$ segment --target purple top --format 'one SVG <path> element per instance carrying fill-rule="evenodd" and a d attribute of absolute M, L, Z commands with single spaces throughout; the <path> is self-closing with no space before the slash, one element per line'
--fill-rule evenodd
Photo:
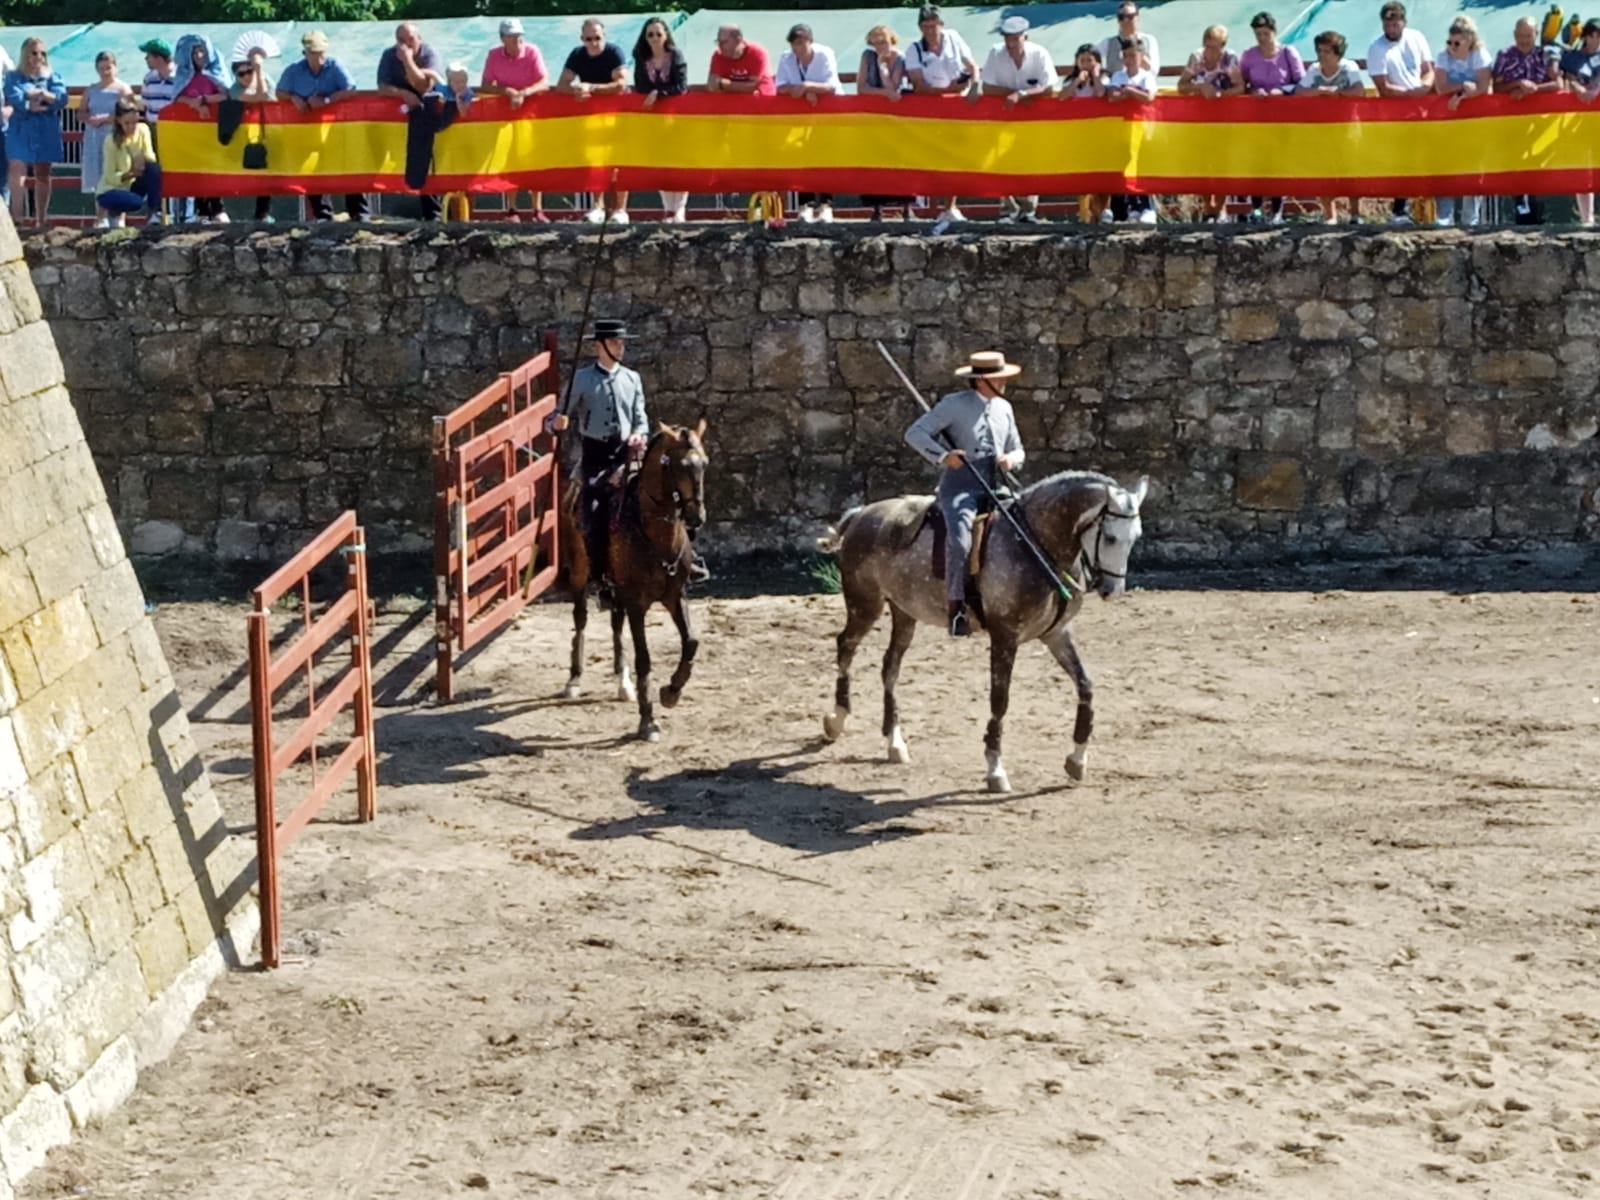
<path fill-rule="evenodd" d="M 1304 66 L 1297 52 L 1291 47 L 1281 46 L 1273 58 L 1264 57 L 1258 46 L 1251 46 L 1240 55 L 1239 65 L 1247 90 L 1253 92 L 1285 88 L 1297 82 L 1304 74 Z"/>
<path fill-rule="evenodd" d="M 1523 80 L 1538 84 L 1549 82 L 1552 78 L 1543 49 L 1536 47 L 1525 54 L 1514 45 L 1500 52 L 1494 62 L 1492 73 L 1495 79 L 1509 82 Z"/>

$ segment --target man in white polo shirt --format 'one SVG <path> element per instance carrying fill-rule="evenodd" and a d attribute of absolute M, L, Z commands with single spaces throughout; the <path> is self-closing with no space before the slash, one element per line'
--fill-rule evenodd
<path fill-rule="evenodd" d="M 1028 38 L 1029 22 L 1024 16 L 1014 15 L 1003 19 L 1000 28 L 1004 42 L 993 47 L 982 69 L 982 94 L 1003 97 L 1008 109 L 1030 102 L 1034 96 L 1052 95 L 1056 82 L 1056 67 L 1050 54 L 1043 46 L 1031 43 Z M 1038 195 L 1003 196 L 1000 223 L 1038 223 Z"/>
<path fill-rule="evenodd" d="M 1434 91 L 1434 56 L 1425 38 L 1419 31 L 1407 27 L 1407 10 L 1399 0 L 1391 0 L 1379 11 L 1383 33 L 1370 46 L 1366 61 L 1368 71 L 1381 98 L 1421 97 Z M 1410 226 L 1409 199 L 1396 197 L 1392 204 L 1390 224 Z"/>
<path fill-rule="evenodd" d="M 959 34 L 945 28 L 941 12 L 936 5 L 928 4 L 919 9 L 918 21 L 921 37 L 910 45 L 905 52 L 906 77 L 916 95 L 953 95 L 974 92 L 978 71 L 969 48 Z M 957 205 L 957 196 L 952 196 L 935 224 L 934 233 L 940 233 L 952 223 L 966 220 Z"/>

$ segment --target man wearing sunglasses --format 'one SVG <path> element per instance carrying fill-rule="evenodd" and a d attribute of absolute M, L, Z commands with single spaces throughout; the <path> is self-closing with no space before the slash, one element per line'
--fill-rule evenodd
<path fill-rule="evenodd" d="M 581 27 L 581 45 L 570 53 L 554 90 L 583 102 L 595 96 L 619 95 L 627 90 L 626 57 L 620 47 L 606 40 L 604 23 L 591 17 Z M 626 209 L 627 191 L 613 192 L 608 190 L 585 216 L 590 223 L 603 223 L 609 210 L 611 220 L 619 225 L 630 221 Z"/>
<path fill-rule="evenodd" d="M 1136 3 L 1131 0 L 1125 0 L 1119 7 L 1116 15 L 1117 31 L 1102 41 L 1099 46 L 1102 61 L 1109 71 L 1122 60 L 1121 39 L 1132 38 L 1137 42 L 1145 57 L 1148 68 L 1152 74 L 1160 76 L 1160 57 L 1158 43 L 1154 35 L 1141 31 L 1139 27 L 1139 11 Z"/>

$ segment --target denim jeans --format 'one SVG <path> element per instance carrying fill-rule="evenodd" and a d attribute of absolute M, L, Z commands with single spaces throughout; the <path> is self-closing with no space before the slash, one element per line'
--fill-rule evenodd
<path fill-rule="evenodd" d="M 147 205 L 153 218 L 159 214 L 162 197 L 162 177 L 159 163 L 147 162 L 143 173 L 131 181 L 127 188 L 107 190 L 96 197 L 96 204 L 110 212 L 126 214 L 136 212 Z"/>

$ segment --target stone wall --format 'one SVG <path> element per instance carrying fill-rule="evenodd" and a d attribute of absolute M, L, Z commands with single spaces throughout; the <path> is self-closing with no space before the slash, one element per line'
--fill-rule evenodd
<path fill-rule="evenodd" d="M 254 934 L 249 845 L 228 837 L 80 426 L 62 383 L 62 368 L 8 217 L 0 212 L 0 923 L 0 1198 L 42 1161 L 47 1150 L 115 1106 L 132 1090 L 137 1070 L 167 1055 L 212 979 Z"/>
<path fill-rule="evenodd" d="M 1600 237 L 1513 232 L 1278 231 L 1219 235 L 1162 231 L 941 238 L 867 236 L 846 228 L 772 233 L 733 224 L 681 232 L 634 228 L 613 237 L 600 272 L 596 312 L 628 317 L 657 417 L 711 421 L 713 547 L 806 543 L 850 502 L 929 486 L 929 473 L 899 440 L 912 413 L 871 344 L 881 337 L 934 395 L 970 349 L 999 346 L 1028 368 L 1011 391 L 1032 456 L 1030 476 L 1069 465 L 1153 477 L 1142 560 L 1172 563 L 1460 550 L 1593 540 L 1600 470 Z M 421 547 L 429 524 L 428 419 L 536 349 L 541 330 L 556 322 L 570 347 L 591 259 L 592 234 L 324 230 L 51 234 L 28 251 L 112 505 L 137 554 L 189 549 L 233 558 L 282 557 L 343 507 L 358 507 L 379 551 Z"/>

